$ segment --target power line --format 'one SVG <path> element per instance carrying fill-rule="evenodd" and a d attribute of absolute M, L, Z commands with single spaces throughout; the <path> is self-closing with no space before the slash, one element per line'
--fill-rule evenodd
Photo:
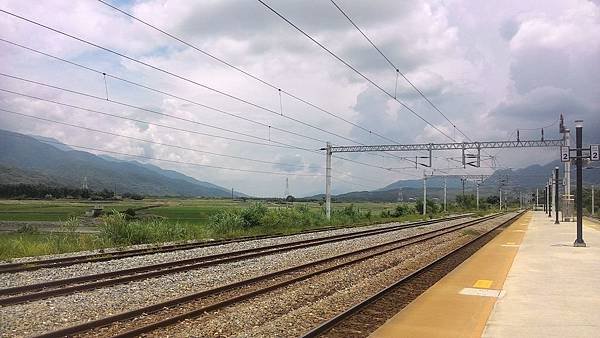
<path fill-rule="evenodd" d="M 121 13 L 126 16 L 147 26 L 179 42 L 216 61 L 241 73 L 271 88 L 287 95 L 322 112 L 371 134 L 391 142 L 398 143 L 398 142 L 387 137 L 346 119 L 300 97 L 255 75 L 252 74 L 200 48 L 195 45 L 148 22 L 103 0 L 97 0 L 101 3 Z"/>
<path fill-rule="evenodd" d="M 86 146 L 77 145 L 69 143 L 47 140 L 37 140 L 41 142 L 62 145 L 74 148 L 90 150 L 94 151 L 125 156 L 159 161 L 173 163 L 196 166 L 208 168 L 243 172 L 274 175 L 284 175 L 289 176 L 291 175 L 309 177 L 323 177 L 323 174 L 292 174 L 285 172 L 280 172 L 256 170 L 236 168 L 210 165 L 192 162 L 165 159 L 142 155 L 139 155 L 109 150 Z M 29 138 L 29 136 L 18 134 L 10 134 L 11 137 L 16 137 Z"/>
<path fill-rule="evenodd" d="M 107 77 L 151 91 L 193 104 L 198 106 L 204 108 L 252 123 L 268 128 L 270 134 L 271 129 L 304 138 L 320 142 L 321 144 L 327 142 L 324 140 L 308 136 L 288 130 L 270 125 L 257 121 L 217 108 L 203 104 L 193 100 L 189 99 L 158 89 L 118 76 L 107 73 L 69 60 L 20 44 L 15 42 L 0 38 L 1 41 L 9 44 L 59 61 L 99 74 L 105 78 Z M 108 97 L 108 94 L 105 99 L 92 94 L 92 98 L 116 102 Z M 379 154 L 369 154 L 369 155 L 381 157 L 386 157 Z M 401 158 L 393 154 L 392 153 L 390 157 Z"/>
<path fill-rule="evenodd" d="M 1 91 L 31 98 L 42 101 L 77 109 L 83 110 L 97 114 L 133 121 L 133 122 L 144 123 L 174 130 L 182 131 L 196 134 L 206 136 L 225 139 L 233 141 L 265 146 L 288 148 L 302 150 L 312 151 L 311 149 L 300 147 L 255 136 L 251 136 L 254 138 L 271 142 L 273 143 L 265 143 L 233 138 L 224 136 L 205 133 L 181 128 L 169 126 L 132 118 L 83 107 L 43 98 L 0 88 Z M 102 100 L 102 98 L 96 97 L 80 92 L 74 91 L 56 86 L 12 76 L 0 73 L 0 76 L 15 78 L 26 82 L 33 83 L 51 88 Z M 247 134 L 232 131 L 230 132 L 246 136 Z M 107 102 L 118 103 L 115 101 L 109 101 Z"/>
<path fill-rule="evenodd" d="M 322 153 L 316 150 L 290 145 L 279 142 L 279 144 L 262 143 L 246 140 L 238 139 L 222 136 L 209 134 L 182 128 L 174 127 L 142 120 L 118 115 L 74 105 L 30 95 L 9 90 L 0 88 L 1 91 L 34 99 L 85 111 L 135 122 L 148 124 L 168 129 L 185 132 L 212 137 L 219 138 L 251 144 L 267 146 L 283 148 L 288 148 L 300 150 L 308 152 L 322 156 Z M 336 156 L 336 158 L 352 163 L 374 168 L 385 170 L 389 172 L 398 172 L 384 167 L 363 162 L 339 156 Z M 26 79 L 18 78 L 24 81 L 34 83 L 56 89 L 78 94 L 78 92 L 72 91 L 58 87 Z M 1 72 L 0 75 L 4 76 Z"/>
<path fill-rule="evenodd" d="M 266 164 L 270 164 L 294 167 L 304 168 L 306 165 L 298 165 L 286 163 L 268 161 L 232 155 L 223 154 L 207 151 L 181 146 L 154 141 L 116 133 L 92 128 L 60 121 L 22 113 L 0 108 L 1 111 L 12 114 L 30 118 L 43 121 L 67 126 L 103 134 L 125 138 L 137 141 L 185 150 L 217 156 L 254 162 Z M 326 169 L 323 167 L 314 167 L 318 169 Z M 4 90 L 0 88 L 0 90 Z"/>
<path fill-rule="evenodd" d="M 65 36 L 96 48 L 113 54 L 128 60 L 134 62 L 184 81 L 206 89 L 227 97 L 234 100 L 276 115 L 290 120 L 303 125 L 357 144 L 361 144 L 361 143 L 336 133 L 326 130 L 322 128 L 289 116 L 280 114 L 281 113 L 264 106 L 223 91 L 172 72 L 170 71 L 140 60 L 122 53 L 100 45 L 57 29 L 8 11 L 0 9 L 1 12 L 43 28 Z"/>
<path fill-rule="evenodd" d="M 291 26 L 297 30 L 336 59 L 342 63 L 368 82 L 388 96 L 392 99 L 399 103 L 410 112 L 424 122 L 446 137 L 455 142 L 456 140 L 434 125 L 427 120 L 406 104 L 398 99 L 393 95 L 376 83 L 353 66 L 326 47 L 296 25 L 284 16 L 267 4 L 262 0 L 256 0 Z"/>
<path fill-rule="evenodd" d="M 269 164 L 285 166 L 289 167 L 306 168 L 306 165 L 299 165 L 287 163 L 268 161 L 244 157 L 223 154 L 186 147 L 160 142 L 140 138 L 116 133 L 92 128 L 60 121 L 22 113 L 2 108 L 0 108 L 0 111 L 20 116 L 57 124 L 63 125 L 89 131 L 133 140 L 153 144 L 185 150 L 194 152 L 207 154 L 217 156 L 243 160 L 265 164 Z M 367 178 L 357 176 L 345 173 L 340 173 L 340 175 L 381 184 L 381 182 Z M 326 169 L 323 167 L 318 167 L 310 166 L 311 168 L 320 169 Z M 290 175 L 295 175 L 291 171 Z M 350 183 L 355 184 L 357 183 L 347 182 Z"/>
<path fill-rule="evenodd" d="M 331 2 L 347 19 L 361 34 L 379 53 L 390 65 L 395 71 L 403 77 L 406 82 L 410 84 L 413 89 L 418 92 L 420 96 L 424 99 L 438 112 L 459 132 L 466 138 L 470 141 L 473 140 L 470 138 L 451 121 L 430 99 L 411 81 L 407 77 L 380 49 L 375 44 L 358 26 L 347 14 L 334 0 L 330 0 Z"/>

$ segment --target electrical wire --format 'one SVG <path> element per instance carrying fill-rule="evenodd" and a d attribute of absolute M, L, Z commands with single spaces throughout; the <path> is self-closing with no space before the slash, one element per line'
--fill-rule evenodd
<path fill-rule="evenodd" d="M 397 99 L 397 98 L 361 72 L 349 63 L 333 52 L 315 39 L 273 8 L 267 4 L 262 0 L 256 0 L 283 20 L 302 34 L 310 40 L 346 66 L 372 85 L 391 98 L 400 104 L 411 113 L 443 135 L 454 142 L 456 142 L 456 140 L 430 122 L 405 103 Z"/>
<path fill-rule="evenodd" d="M 105 112 L 65 103 L 53 100 L 46 99 L 31 95 L 0 88 L 0 91 L 51 103 L 60 105 L 89 112 L 131 121 L 160 127 L 173 130 L 185 132 L 212 137 L 219 138 L 246 143 L 274 147 L 295 149 L 308 152 L 322 156 L 323 154 L 316 150 L 290 145 L 279 142 L 279 144 L 262 143 L 246 140 L 232 138 L 218 135 L 214 135 L 191 130 L 155 123 Z M 383 167 L 339 156 L 333 156 L 336 158 L 352 163 L 358 164 L 363 166 L 385 170 L 389 172 L 393 172 L 400 173 L 400 172 Z M 60 87 L 51 87 L 60 90 Z M 37 83 L 41 85 L 47 85 L 42 83 Z M 23 81 L 30 81 L 26 79 Z"/>
<path fill-rule="evenodd" d="M 105 79 L 107 77 L 157 93 L 167 96 L 204 108 L 239 119 L 268 128 L 269 133 L 271 129 L 283 132 L 292 135 L 320 142 L 321 143 L 326 143 L 326 141 L 321 139 L 316 138 L 281 128 L 273 126 L 236 114 L 217 108 L 203 104 L 193 100 L 189 99 L 158 89 L 118 76 L 71 61 L 18 43 L 1 38 L 0 41 L 29 51 L 35 53 L 57 60 L 85 70 L 99 74 Z M 369 153 L 369 155 L 381 157 L 386 157 L 382 155 Z M 108 96 L 102 100 L 111 101 Z M 399 156 L 393 155 L 388 157 L 400 158 Z M 94 96 L 97 100 L 100 97 Z M 109 92 L 107 88 L 105 92 Z"/>
<path fill-rule="evenodd" d="M 251 106 L 264 111 L 290 120 L 300 124 L 320 131 L 345 140 L 351 142 L 363 145 L 365 145 L 361 143 L 339 134 L 326 130 L 322 128 L 289 116 L 290 115 L 282 115 L 278 112 L 269 108 L 215 88 L 170 71 L 140 60 L 122 53 L 65 32 L 36 21 L 8 11 L 0 9 L 1 12 L 29 23 L 57 33 L 101 50 L 111 53 L 127 60 L 131 61 L 181 80 L 211 91 L 234 100 Z"/>
<path fill-rule="evenodd" d="M 268 161 L 232 155 L 223 154 L 207 151 L 171 144 L 125 135 L 103 130 L 96 129 L 66 122 L 59 121 L 38 116 L 26 114 L 2 108 L 0 108 L 0 111 L 29 118 L 52 123 L 94 132 L 128 139 L 137 141 L 184 150 L 211 155 L 254 162 L 268 164 L 292 167 L 304 168 L 307 166 L 278 162 Z M 316 169 L 326 169 L 323 167 L 313 167 Z"/>
<path fill-rule="evenodd" d="M 130 18 L 175 40 L 212 59 L 253 79 L 277 91 L 297 100 L 326 114 L 336 118 L 344 122 L 385 140 L 398 144 L 399 142 L 385 136 L 346 119 L 325 109 L 282 88 L 242 69 L 225 60 L 216 56 L 197 46 L 142 19 L 103 0 L 96 0 L 106 6 L 115 10 Z"/>
<path fill-rule="evenodd" d="M 56 144 L 74 148 L 90 150 L 105 153 L 137 158 L 180 164 L 216 169 L 233 171 L 262 174 L 275 175 L 291 176 L 290 173 L 282 172 L 267 171 L 246 169 L 219 166 L 183 161 L 166 159 L 142 155 L 133 154 L 86 146 L 49 140 L 37 140 L 44 143 Z M 313 177 L 324 177 L 324 174 L 292 174 L 296 176 Z M 18 134 L 11 134 L 9 136 L 14 137 L 31 138 L 29 136 Z"/>
<path fill-rule="evenodd" d="M 329 0 L 337 9 L 360 33 L 377 51 L 389 64 L 393 68 L 397 74 L 400 74 L 403 78 L 414 90 L 418 92 L 420 96 L 424 99 L 439 113 L 445 118 L 447 122 L 451 124 L 455 129 L 467 139 L 472 142 L 474 141 L 455 125 L 455 123 L 450 120 L 419 88 L 417 88 L 415 84 L 407 78 L 407 77 L 381 50 L 364 32 L 334 0 Z"/>

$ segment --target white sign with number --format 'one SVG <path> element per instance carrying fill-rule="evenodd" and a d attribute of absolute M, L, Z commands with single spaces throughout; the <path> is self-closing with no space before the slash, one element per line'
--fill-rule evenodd
<path fill-rule="evenodd" d="M 596 144 L 597 145 L 590 145 L 590 159 L 593 161 L 600 161 L 600 145 Z"/>
<path fill-rule="evenodd" d="M 570 160 L 570 153 L 569 155 L 570 148 L 567 146 L 561 146 L 561 162 L 569 162 Z"/>

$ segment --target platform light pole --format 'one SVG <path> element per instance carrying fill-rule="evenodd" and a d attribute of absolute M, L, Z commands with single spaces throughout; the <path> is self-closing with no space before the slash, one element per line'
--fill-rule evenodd
<path fill-rule="evenodd" d="M 550 179 L 549 179 L 547 183 L 548 193 L 548 217 L 551 217 L 552 213 L 552 187 Z"/>
<path fill-rule="evenodd" d="M 555 224 L 559 224 L 559 206 L 558 208 L 559 202 L 559 168 L 557 165 L 554 170 L 554 179 L 555 199 Z"/>
<path fill-rule="evenodd" d="M 576 132 L 576 178 L 577 200 L 577 237 L 574 243 L 574 247 L 586 247 L 586 244 L 583 239 L 582 223 L 583 219 L 583 195 L 582 188 L 583 190 L 582 167 L 583 158 L 582 145 L 582 136 L 583 120 L 575 120 Z"/>
<path fill-rule="evenodd" d="M 545 186 L 544 189 L 543 204 L 544 202 L 544 211 L 546 214 L 547 210 L 547 186 Z"/>

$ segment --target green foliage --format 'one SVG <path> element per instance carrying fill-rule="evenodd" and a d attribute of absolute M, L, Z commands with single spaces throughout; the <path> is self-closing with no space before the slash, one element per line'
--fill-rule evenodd
<path fill-rule="evenodd" d="M 398 204 L 395 209 L 392 213 L 391 215 L 394 217 L 399 217 L 411 214 L 415 214 L 417 210 L 414 206 L 406 204 Z"/>
<path fill-rule="evenodd" d="M 243 221 L 242 226 L 246 228 L 256 227 L 262 224 L 262 219 L 267 213 L 267 207 L 262 203 L 255 203 L 250 206 L 246 208 L 242 209 L 240 215 Z"/>
<path fill-rule="evenodd" d="M 440 205 L 429 199 L 428 198 L 426 202 L 427 204 L 427 209 L 426 207 L 427 214 L 431 215 L 434 214 L 439 213 L 441 209 Z M 419 214 L 423 214 L 423 201 L 421 200 L 417 200 L 415 207 Z"/>
<path fill-rule="evenodd" d="M 178 224 L 172 224 L 160 219 L 151 219 L 146 221 L 140 220 L 129 220 L 126 214 L 118 212 L 113 212 L 103 217 L 102 223 L 99 227 L 100 231 L 100 238 L 109 243 L 117 245 L 127 245 L 182 240 L 190 237 L 190 229 Z"/>

